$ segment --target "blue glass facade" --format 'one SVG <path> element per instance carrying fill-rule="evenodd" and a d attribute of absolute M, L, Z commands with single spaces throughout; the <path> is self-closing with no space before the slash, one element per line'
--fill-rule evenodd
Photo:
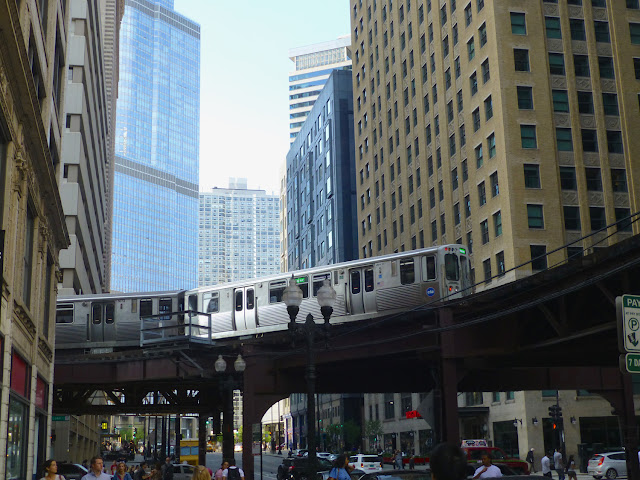
<path fill-rule="evenodd" d="M 353 101 L 352 74 L 350 70 L 334 70 L 314 104 L 287 155 L 286 163 L 287 173 L 286 195 L 287 217 L 287 266 L 290 271 L 331 264 L 357 259 L 357 225 L 355 155 L 353 124 Z"/>
<path fill-rule="evenodd" d="M 120 36 L 120 74 L 117 107 L 113 215 L 112 272 L 111 287 L 113 291 L 152 291 L 196 287 L 197 283 L 199 132 L 200 26 L 173 11 L 173 0 L 126 0 Z"/>

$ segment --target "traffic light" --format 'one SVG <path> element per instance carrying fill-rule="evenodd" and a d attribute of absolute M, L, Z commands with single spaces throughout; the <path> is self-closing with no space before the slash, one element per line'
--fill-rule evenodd
<path fill-rule="evenodd" d="M 562 408 L 558 405 L 550 405 L 548 411 L 549 411 L 549 415 L 552 419 L 557 420 L 561 418 L 562 416 Z"/>

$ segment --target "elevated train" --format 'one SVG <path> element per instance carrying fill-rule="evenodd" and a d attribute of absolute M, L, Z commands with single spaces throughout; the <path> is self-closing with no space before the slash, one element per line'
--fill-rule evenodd
<path fill-rule="evenodd" d="M 140 344 L 140 318 L 155 315 L 158 322 L 176 326 L 175 335 L 184 334 L 187 330 L 185 322 L 208 327 L 208 316 L 190 313 L 163 316 L 164 313 L 187 311 L 211 314 L 211 338 L 216 339 L 259 334 L 287 329 L 289 319 L 282 297 L 285 288 L 292 276 L 304 294 L 297 320 L 302 322 L 310 312 L 318 322 L 323 322 L 316 295 L 324 280 L 329 280 L 337 293 L 331 324 L 375 318 L 433 302 L 471 294 L 470 263 L 464 247 L 456 244 L 439 246 L 284 273 L 261 279 L 242 281 L 185 291 L 68 296 L 58 298 L 56 321 L 56 349 L 131 347 Z"/>

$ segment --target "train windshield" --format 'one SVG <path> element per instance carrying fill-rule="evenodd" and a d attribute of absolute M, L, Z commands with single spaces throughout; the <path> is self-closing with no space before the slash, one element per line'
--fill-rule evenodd
<path fill-rule="evenodd" d="M 460 269 L 458 257 L 456 254 L 448 253 L 450 254 L 445 254 L 445 267 L 446 279 L 452 281 L 460 281 Z"/>

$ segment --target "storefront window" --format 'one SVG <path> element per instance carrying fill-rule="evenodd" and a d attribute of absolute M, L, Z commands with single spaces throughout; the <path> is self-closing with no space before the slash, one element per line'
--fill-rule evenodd
<path fill-rule="evenodd" d="M 519 454 L 519 448 L 517 427 L 514 424 L 513 420 L 498 422 L 493 422 L 494 438 L 495 446 L 503 449 L 508 457 L 513 457 L 518 458 Z"/>
<path fill-rule="evenodd" d="M 27 445 L 27 437 L 28 433 L 27 422 L 27 406 L 15 397 L 11 396 L 10 401 L 9 412 L 7 446 L 7 463 L 6 480 L 13 480 L 24 479 L 26 475 Z"/>

